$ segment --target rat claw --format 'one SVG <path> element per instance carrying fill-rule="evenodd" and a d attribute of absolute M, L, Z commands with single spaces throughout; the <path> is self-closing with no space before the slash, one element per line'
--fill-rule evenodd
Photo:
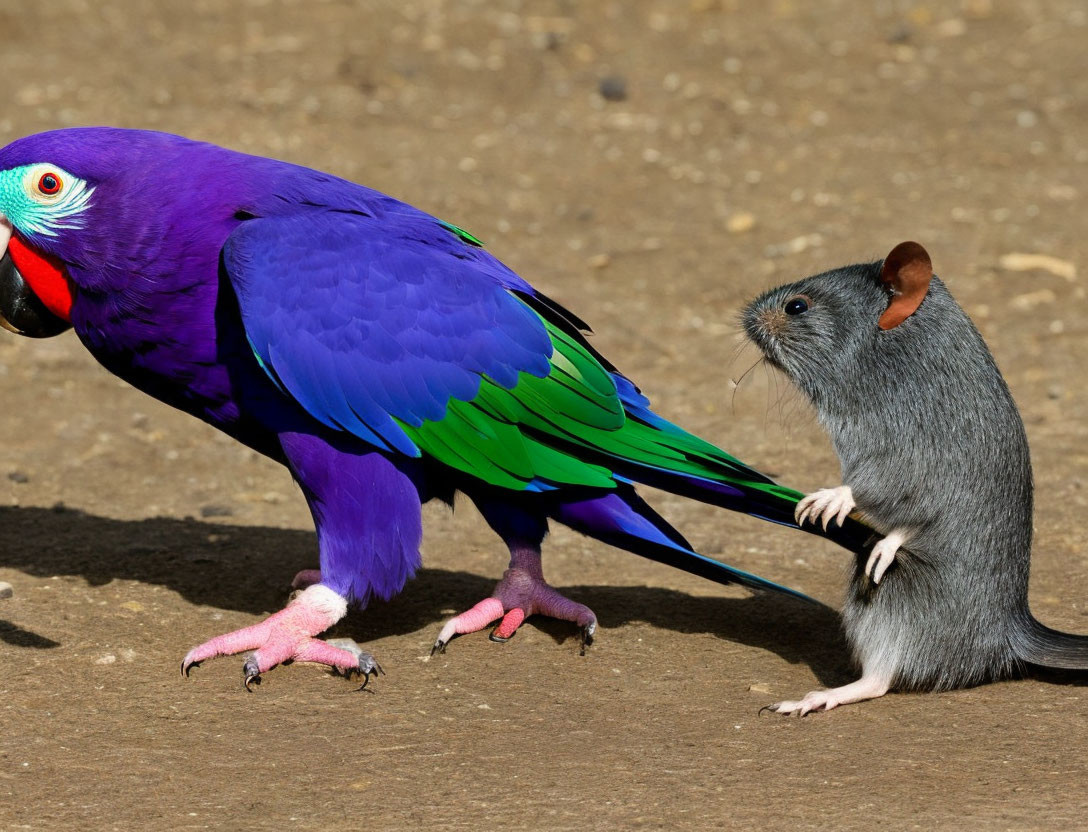
<path fill-rule="evenodd" d="M 448 642 L 437 638 L 430 651 L 430 656 L 433 656 L 437 653 L 445 653 Z"/>
<path fill-rule="evenodd" d="M 191 669 L 200 666 L 201 662 L 191 660 L 188 654 L 183 660 L 181 664 L 181 673 L 185 678 L 189 678 Z"/>
<path fill-rule="evenodd" d="M 882 539 L 876 542 L 871 551 L 864 570 L 865 575 L 872 578 L 874 585 L 879 584 L 888 569 L 895 560 L 900 547 L 906 542 L 906 534 L 900 530 L 895 530 Z"/>

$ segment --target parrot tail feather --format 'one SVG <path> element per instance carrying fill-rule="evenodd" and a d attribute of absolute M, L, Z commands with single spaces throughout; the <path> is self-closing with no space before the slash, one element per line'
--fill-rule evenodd
<path fill-rule="evenodd" d="M 649 559 L 722 584 L 738 583 L 753 589 L 779 592 L 813 603 L 817 603 L 802 593 L 697 553 L 679 533 L 638 496 L 630 485 L 621 482 L 615 492 L 589 499 L 559 503 L 552 513 L 554 519 L 585 535 Z"/>

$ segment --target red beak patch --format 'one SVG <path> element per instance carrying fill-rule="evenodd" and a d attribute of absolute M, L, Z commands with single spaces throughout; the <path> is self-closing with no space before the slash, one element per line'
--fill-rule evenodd
<path fill-rule="evenodd" d="M 73 301 L 72 287 L 60 260 L 52 256 L 32 249 L 13 234 L 8 244 L 8 250 L 16 267 L 34 293 L 53 314 L 70 323 L 70 312 Z"/>

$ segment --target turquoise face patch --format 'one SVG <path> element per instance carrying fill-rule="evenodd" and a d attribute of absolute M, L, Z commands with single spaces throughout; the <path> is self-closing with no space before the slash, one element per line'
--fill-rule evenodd
<path fill-rule="evenodd" d="M 86 182 L 56 166 L 46 163 L 35 163 L 0 172 L 0 210 L 17 230 L 26 236 L 56 237 L 60 231 L 81 228 L 85 223 L 80 215 L 86 210 L 94 190 Z"/>

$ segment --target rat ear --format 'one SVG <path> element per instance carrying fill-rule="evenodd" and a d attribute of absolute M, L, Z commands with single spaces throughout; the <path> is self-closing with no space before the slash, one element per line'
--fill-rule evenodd
<path fill-rule="evenodd" d="M 894 329 L 916 311 L 926 296 L 933 273 L 931 258 L 919 243 L 907 241 L 899 244 L 888 254 L 883 263 L 880 279 L 893 297 L 877 323 L 881 330 Z"/>

